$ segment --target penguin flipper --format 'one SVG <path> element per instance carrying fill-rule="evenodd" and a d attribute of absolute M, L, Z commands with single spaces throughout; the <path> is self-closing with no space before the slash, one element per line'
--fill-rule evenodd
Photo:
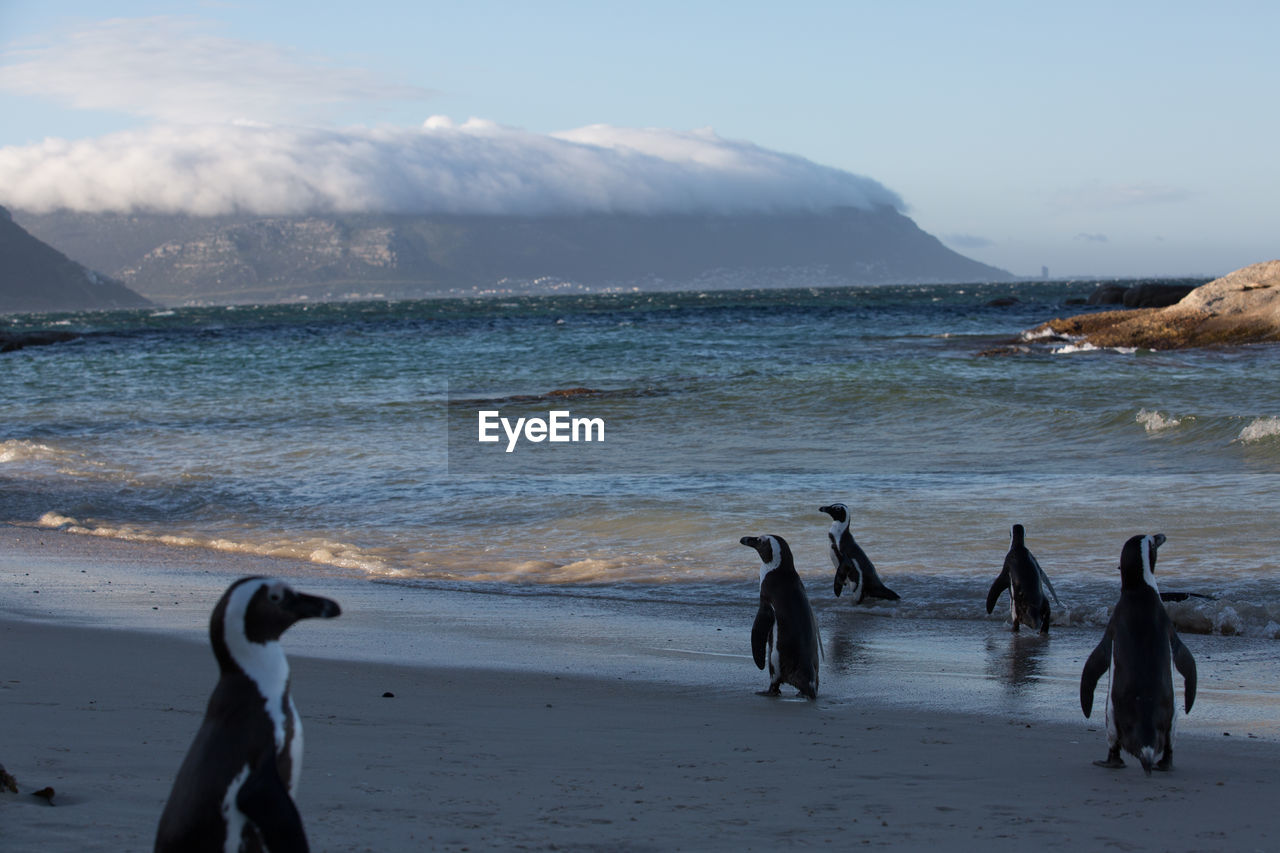
<path fill-rule="evenodd" d="M 1038 574 L 1042 585 L 1052 597 L 1056 604 L 1061 605 L 1060 601 L 1047 574 L 1042 568 L 1034 556 L 1028 550 L 1028 555 Z"/>
<path fill-rule="evenodd" d="M 869 579 L 870 575 L 866 572 L 863 562 L 855 556 L 849 560 L 850 569 L 849 570 L 850 576 L 855 579 L 855 588 L 858 592 L 854 603 L 859 604 L 867 597 L 869 589 Z"/>
<path fill-rule="evenodd" d="M 768 646 L 774 625 L 775 617 L 772 606 L 762 600 L 752 627 L 751 640 L 753 659 L 758 669 L 765 669 L 768 656 Z"/>
<path fill-rule="evenodd" d="M 244 782 L 236 797 L 236 807 L 253 823 L 261 837 L 266 849 L 274 853 L 308 853 L 309 848 L 301 818 L 285 783 L 281 778 L 273 755 L 260 763 Z"/>
<path fill-rule="evenodd" d="M 1194 702 L 1197 684 L 1197 672 L 1195 660 L 1191 653 L 1181 641 L 1170 624 L 1170 644 L 1175 668 L 1184 678 L 1185 712 L 1189 713 Z"/>
<path fill-rule="evenodd" d="M 1000 573 L 990 588 L 986 600 L 986 610 L 988 614 L 992 613 L 998 599 L 1003 592 L 1009 589 L 1010 585 L 1010 575 L 1008 569 L 1003 567 Z"/>
<path fill-rule="evenodd" d="M 1095 688 L 1099 679 L 1110 667 L 1112 647 L 1112 634 L 1110 624 L 1102 639 L 1087 659 L 1082 672 L 1080 687 L 1080 698 L 1082 710 L 1086 718 L 1090 717 L 1092 709 Z"/>
<path fill-rule="evenodd" d="M 833 549 L 833 554 L 837 555 L 839 561 L 835 576 L 834 585 L 836 597 L 839 597 L 846 582 L 852 579 L 853 589 L 858 590 L 862 585 L 862 573 L 859 567 L 853 559 L 840 553 L 838 549 Z"/>

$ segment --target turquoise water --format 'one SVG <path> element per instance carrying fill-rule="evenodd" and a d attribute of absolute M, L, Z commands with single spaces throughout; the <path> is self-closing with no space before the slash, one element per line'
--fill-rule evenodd
<path fill-rule="evenodd" d="M 1215 596 L 1171 606 L 1184 630 L 1280 636 L 1276 530 L 1280 528 L 1280 349 L 1266 346 L 1176 353 L 1093 351 L 1020 336 L 1043 320 L 1072 313 L 1096 283 L 1046 283 L 568 296 L 192 309 L 4 318 L 10 331 L 52 328 L 80 333 L 75 340 L 0 355 L 0 520 L 187 547 L 295 556 L 328 570 L 411 587 L 481 588 L 504 594 L 586 596 L 624 601 L 729 602 L 752 596 L 758 561 L 736 542 L 743 534 L 769 532 L 787 537 L 818 609 L 854 607 L 831 596 L 823 503 L 845 501 L 854 512 L 853 532 L 902 602 L 862 605 L 885 618 L 989 619 L 981 605 L 1017 521 L 1062 598 L 1058 624 L 1101 625 L 1116 595 L 1119 546 L 1133 533 L 1166 533 L 1158 570 L 1164 588 Z M 603 423 L 603 442 L 478 442 L 479 413 L 487 410 L 514 421 L 562 411 Z"/>

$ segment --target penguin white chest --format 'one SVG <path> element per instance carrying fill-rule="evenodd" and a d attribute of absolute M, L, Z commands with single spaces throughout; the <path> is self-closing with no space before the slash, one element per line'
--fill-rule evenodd
<path fill-rule="evenodd" d="M 1109 748 L 1112 748 L 1120 741 L 1115 716 L 1114 690 L 1113 686 L 1115 667 L 1115 652 L 1113 644 L 1110 665 L 1108 672 L 1108 682 L 1106 706 L 1106 722 Z"/>
<path fill-rule="evenodd" d="M 288 707 L 292 725 L 288 745 L 290 761 L 290 778 L 288 782 L 290 795 L 296 796 L 301 774 L 303 754 L 303 732 L 301 720 L 290 695 L 288 699 Z M 279 750 L 280 744 L 276 743 Z"/>
<path fill-rule="evenodd" d="M 223 798 L 221 805 L 221 813 L 226 831 L 223 848 L 224 853 L 238 853 L 241 848 L 241 838 L 247 819 L 237 806 L 237 797 L 241 788 L 247 780 L 250 774 L 250 768 L 247 763 L 232 780 Z"/>
<path fill-rule="evenodd" d="M 839 569 L 841 563 L 841 559 L 839 549 L 839 543 L 841 539 L 848 527 L 847 522 L 834 522 L 829 531 L 829 540 L 830 542 L 829 555 L 834 568 Z"/>
<path fill-rule="evenodd" d="M 770 676 L 773 677 L 780 672 L 780 659 L 778 647 L 778 623 L 775 617 L 770 636 L 769 669 Z"/>

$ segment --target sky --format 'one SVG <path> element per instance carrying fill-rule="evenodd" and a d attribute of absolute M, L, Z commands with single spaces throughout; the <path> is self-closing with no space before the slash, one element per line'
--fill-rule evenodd
<path fill-rule="evenodd" d="M 0 0 L 0 203 L 14 208 L 282 213 L 372 210 L 478 212 L 764 210 L 890 205 L 958 252 L 1022 276 L 1213 276 L 1280 255 L 1280 65 L 1274 50 L 1280 6 L 1273 2 L 966 2 L 715 2 L 648 0 L 644 3 L 493 0 L 337 3 L 321 0 L 162 2 L 158 0 Z"/>

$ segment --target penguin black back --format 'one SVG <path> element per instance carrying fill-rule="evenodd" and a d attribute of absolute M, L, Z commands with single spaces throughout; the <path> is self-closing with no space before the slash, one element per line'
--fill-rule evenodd
<path fill-rule="evenodd" d="M 986 612 L 991 614 L 1000 596 L 1005 590 L 1009 590 L 1012 630 L 1016 632 L 1024 622 L 1044 635 L 1048 633 L 1051 617 L 1049 601 L 1050 594 L 1057 603 L 1057 596 L 1045 572 L 1025 544 L 1025 530 L 1022 524 L 1014 524 L 1011 529 L 1010 546 L 999 574 L 990 587 L 986 600 Z"/>
<path fill-rule="evenodd" d="M 221 673 L 206 709 L 205 717 L 179 770 L 159 824 L 154 850 L 158 853 L 223 853 L 232 850 L 299 853 L 308 849 L 301 819 L 292 798 L 301 771 L 302 729 L 289 692 L 289 668 L 278 638 L 290 625 L 303 618 L 333 618 L 341 611 L 332 600 L 295 592 L 284 582 L 253 576 L 234 582 L 215 605 L 210 622 L 210 639 Z"/>

